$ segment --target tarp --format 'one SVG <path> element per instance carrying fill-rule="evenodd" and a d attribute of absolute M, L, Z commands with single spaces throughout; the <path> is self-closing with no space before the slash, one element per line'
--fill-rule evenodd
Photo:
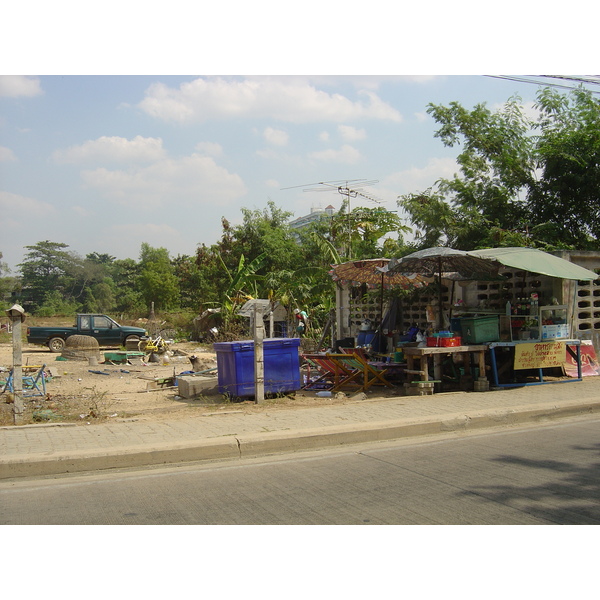
<path fill-rule="evenodd" d="M 483 258 L 494 259 L 506 266 L 530 272 L 564 279 L 577 280 L 595 280 L 600 276 L 592 271 L 556 256 L 533 248 L 517 247 L 509 247 L 505 248 L 496 248 L 470 251 L 469 253 Z"/>

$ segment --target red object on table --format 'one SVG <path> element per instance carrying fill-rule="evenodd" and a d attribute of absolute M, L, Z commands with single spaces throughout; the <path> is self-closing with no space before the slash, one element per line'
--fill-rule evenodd
<path fill-rule="evenodd" d="M 427 337 L 427 347 L 457 347 L 462 345 L 462 339 L 458 336 L 449 338 L 447 337 Z"/>

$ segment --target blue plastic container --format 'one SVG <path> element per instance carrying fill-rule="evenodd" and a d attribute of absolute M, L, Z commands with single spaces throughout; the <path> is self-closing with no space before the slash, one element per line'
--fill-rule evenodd
<path fill-rule="evenodd" d="M 254 355 L 254 340 L 241 341 L 213 343 L 213 347 L 216 352 L 217 362 L 219 392 L 234 397 L 255 396 Z M 284 393 L 301 389 L 300 374 L 299 348 L 300 342 L 299 338 L 268 338 L 263 341 L 264 369 L 264 390 L 266 394 Z"/>
<path fill-rule="evenodd" d="M 368 345 L 372 346 L 375 340 L 376 331 L 370 330 L 368 331 L 359 331 L 357 337 L 357 347 L 363 347 Z"/>

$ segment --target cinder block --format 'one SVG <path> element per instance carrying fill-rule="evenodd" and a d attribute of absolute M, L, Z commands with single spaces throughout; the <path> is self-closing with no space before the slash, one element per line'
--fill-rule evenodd
<path fill-rule="evenodd" d="M 201 395 L 207 395 L 218 394 L 218 383 L 217 378 L 213 377 L 191 376 L 182 376 L 177 378 L 178 388 L 178 395 L 184 398 L 192 398 Z"/>

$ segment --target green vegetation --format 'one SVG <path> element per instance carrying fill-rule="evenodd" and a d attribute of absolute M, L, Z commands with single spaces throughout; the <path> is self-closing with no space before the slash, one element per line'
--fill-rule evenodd
<path fill-rule="evenodd" d="M 380 209 L 359 207 L 349 212 L 346 204 L 339 212 L 296 232 L 289 227 L 291 215 L 269 201 L 263 210 L 242 209 L 243 222 L 235 227 L 223 218 L 221 239 L 210 247 L 200 243 L 194 256 L 170 256 L 168 249 L 142 244 L 138 259 L 122 259 L 94 252 L 82 258 L 63 243 L 46 240 L 28 247 L 18 275 L 11 274 L 0 259 L 0 298 L 6 306 L 17 300 L 33 316 L 72 315 L 76 312 L 97 312 L 134 317 L 147 316 L 152 304 L 157 313 L 179 314 L 175 327 L 182 332 L 193 317 L 210 308 L 219 308 L 226 327 L 236 330 L 236 308 L 250 298 L 269 298 L 289 308 L 301 307 L 309 312 L 313 328 L 323 327 L 333 306 L 335 285 L 328 273 L 331 264 L 353 259 L 401 256 L 423 247 L 445 245 L 464 250 L 501 246 L 532 246 L 548 250 L 562 248 L 600 250 L 600 102 L 582 88 L 565 95 L 548 89 L 539 90 L 533 118 L 516 96 L 494 113 L 482 103 L 469 110 L 454 101 L 447 106 L 429 104 L 428 111 L 439 125 L 436 135 L 446 147 L 459 147 L 456 174 L 450 179 L 440 179 L 427 189 L 400 197 L 398 203 L 412 229 L 395 213 Z M 404 236 L 412 231 L 415 242 L 406 243 Z"/>
<path fill-rule="evenodd" d="M 460 171 L 451 179 L 441 179 L 427 190 L 402 196 L 398 204 L 407 212 L 409 222 L 416 226 L 417 241 L 422 247 L 445 245 L 464 250 L 477 248 L 526 245 L 543 249 L 598 250 L 600 229 L 600 104 L 588 90 L 577 89 L 565 95 L 549 89 L 541 89 L 537 96 L 535 120 L 529 117 L 519 98 L 510 98 L 502 109 L 492 113 L 483 103 L 469 111 L 454 101 L 448 106 L 429 104 L 428 111 L 440 126 L 436 134 L 446 147 L 462 146 L 457 160 Z"/>

